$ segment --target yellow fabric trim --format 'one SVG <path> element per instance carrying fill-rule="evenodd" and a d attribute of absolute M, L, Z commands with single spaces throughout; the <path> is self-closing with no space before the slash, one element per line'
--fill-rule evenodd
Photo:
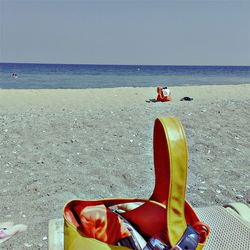
<path fill-rule="evenodd" d="M 184 208 L 185 200 L 186 183 L 187 175 L 187 165 L 188 157 L 186 139 L 183 128 L 180 122 L 177 118 L 172 117 L 168 118 L 159 118 L 160 121 L 164 129 L 167 141 L 170 160 L 170 172 L 169 189 L 167 209 L 167 224 L 169 240 L 172 246 L 175 246 L 182 236 L 187 226 L 185 218 Z"/>

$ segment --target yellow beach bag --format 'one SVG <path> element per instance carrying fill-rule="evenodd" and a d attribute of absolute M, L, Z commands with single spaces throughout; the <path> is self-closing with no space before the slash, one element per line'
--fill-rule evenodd
<path fill-rule="evenodd" d="M 154 153 L 155 183 L 154 191 L 148 200 L 142 199 L 120 198 L 115 199 L 89 200 L 73 200 L 66 204 L 64 208 L 64 250 L 111 250 L 115 250 L 130 249 L 123 246 L 112 245 L 85 235 L 82 230 L 84 226 L 79 219 L 79 213 L 76 212 L 76 207 L 86 208 L 92 206 L 103 205 L 107 208 L 118 204 L 129 203 L 142 202 L 143 204 L 132 210 L 122 213 L 122 215 L 127 221 L 133 225 L 143 238 L 148 241 L 160 232 L 165 236 L 163 240 L 166 245 L 164 249 L 202 249 L 206 243 L 209 233 L 209 227 L 200 221 L 192 207 L 185 199 L 186 186 L 188 163 L 188 155 L 186 139 L 184 131 L 180 121 L 174 117 L 165 118 L 163 117 L 155 119 L 154 129 L 153 146 Z M 155 250 L 161 248 L 151 248 Z"/>

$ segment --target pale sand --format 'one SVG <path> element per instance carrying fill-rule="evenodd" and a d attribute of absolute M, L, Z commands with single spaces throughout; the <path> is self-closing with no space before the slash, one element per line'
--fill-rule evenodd
<path fill-rule="evenodd" d="M 15 236 L 4 244 L 0 245 L 0 249 L 47 249 L 48 223 L 50 219 L 62 217 L 62 210 L 65 203 L 73 198 L 92 199 L 107 197 L 135 197 L 148 198 L 153 190 L 154 182 L 152 147 L 152 135 L 154 119 L 160 116 L 178 116 L 182 122 L 187 136 L 189 151 L 189 172 L 187 198 L 194 206 L 203 206 L 228 203 L 234 201 L 250 203 L 249 183 L 250 163 L 250 135 L 249 131 L 250 117 L 250 85 L 229 86 L 172 87 L 173 102 L 165 103 L 156 103 L 149 100 L 156 98 L 156 88 L 129 88 L 70 90 L 0 90 L 0 181 L 1 185 L 0 200 L 0 222 L 11 221 L 28 225 L 28 230 Z M 193 101 L 179 101 L 184 96 L 194 97 Z"/>

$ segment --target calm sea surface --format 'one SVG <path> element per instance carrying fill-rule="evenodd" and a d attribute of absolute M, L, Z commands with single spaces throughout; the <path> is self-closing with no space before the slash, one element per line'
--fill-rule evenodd
<path fill-rule="evenodd" d="M 162 66 L 128 65 L 76 65 L 54 64 L 38 64 L 4 63 L 0 63 L 0 88 L 7 89 L 33 89 L 82 88 L 93 88 L 124 87 L 128 86 L 137 87 L 143 87 L 156 86 L 160 84 L 170 86 L 202 85 L 243 84 L 250 84 L 250 66 Z M 11 74 L 15 72 L 18 78 L 13 78 Z"/>

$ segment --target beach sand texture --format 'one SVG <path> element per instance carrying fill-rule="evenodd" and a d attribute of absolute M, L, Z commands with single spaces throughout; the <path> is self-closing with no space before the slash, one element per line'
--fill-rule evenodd
<path fill-rule="evenodd" d="M 0 245 L 0 249 L 47 249 L 48 221 L 54 218 L 61 218 L 64 204 L 73 198 L 94 199 L 109 197 L 134 197 L 149 198 L 154 186 L 154 175 L 152 141 L 154 118 L 162 116 L 176 116 L 181 120 L 186 133 L 189 150 L 189 171 L 187 191 L 187 198 L 193 206 L 199 207 L 216 204 L 222 204 L 237 201 L 250 205 L 250 129 L 250 85 L 238 85 L 236 86 L 211 86 L 177 87 L 171 88 L 173 101 L 166 103 L 157 103 L 152 101 L 156 96 L 156 88 L 128 88 L 65 90 L 0 90 L 0 181 L 1 185 L 0 200 L 0 222 L 11 221 L 28 225 L 27 231 L 18 234 L 6 242 Z M 193 97 L 193 101 L 179 101 L 184 96 Z"/>

